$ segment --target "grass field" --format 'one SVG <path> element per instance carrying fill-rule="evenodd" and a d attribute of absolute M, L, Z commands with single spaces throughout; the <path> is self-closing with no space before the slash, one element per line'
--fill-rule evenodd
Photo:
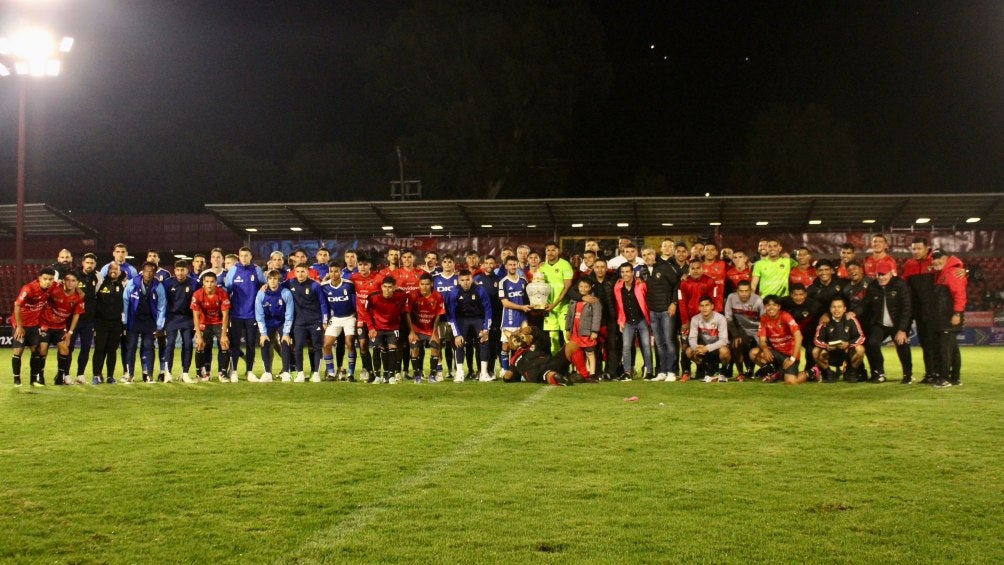
<path fill-rule="evenodd" d="M 12 388 L 8 352 L 0 353 L 0 476 L 0 560 L 57 563 L 380 562 L 620 563 L 631 562 L 1003 562 L 1004 382 L 1000 373 L 1003 349 L 964 348 L 963 387 L 940 390 L 919 386 L 855 384 L 812 385 L 616 382 L 560 388 L 495 383 L 368 385 L 343 383 L 297 384 L 177 384 Z M 886 351 L 889 377 L 899 379 L 894 352 Z"/>

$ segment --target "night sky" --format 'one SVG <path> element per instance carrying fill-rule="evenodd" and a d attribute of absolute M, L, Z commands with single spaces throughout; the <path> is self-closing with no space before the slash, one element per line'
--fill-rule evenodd
<path fill-rule="evenodd" d="M 846 128 L 857 149 L 862 192 L 994 192 L 1004 187 L 1004 7 L 998 2 L 694 2 L 592 2 L 584 4 L 600 21 L 606 33 L 605 50 L 614 72 L 610 93 L 563 151 L 584 196 L 608 196 L 629 189 L 641 169 L 665 178 L 673 194 L 725 193 L 733 161 L 744 152 L 754 118 L 774 105 L 822 105 Z M 60 33 L 77 38 L 62 77 L 33 82 L 29 88 L 29 202 L 46 201 L 60 208 L 107 208 L 104 194 L 122 201 L 121 210 L 143 209 L 141 195 L 187 165 L 180 147 L 199 135 L 222 141 L 249 160 L 280 171 L 302 147 L 338 143 L 378 163 L 379 176 L 396 177 L 396 166 L 387 159 L 406 128 L 391 111 L 365 92 L 369 77 L 359 63 L 370 46 L 384 36 L 398 12 L 411 2 L 347 1 L 258 1 L 49 0 L 46 13 Z M 0 201 L 13 203 L 17 96 L 14 81 L 7 77 L 0 82 Z M 203 203 L 157 201 L 164 212 L 197 209 Z M 4 24 L 11 22 L 14 4 L 5 1 Z M 273 198 L 298 200 L 296 191 Z M 206 188 L 205 202 L 220 200 Z"/>

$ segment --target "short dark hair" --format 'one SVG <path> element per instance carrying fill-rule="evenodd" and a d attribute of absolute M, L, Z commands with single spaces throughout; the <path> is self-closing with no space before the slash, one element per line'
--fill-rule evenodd
<path fill-rule="evenodd" d="M 391 276 L 387 276 L 382 280 L 381 285 L 389 284 L 397 286 L 396 285 L 396 279 Z"/>
<path fill-rule="evenodd" d="M 92 253 L 86 253 L 82 256 L 82 260 L 91 259 L 95 259 L 93 260 L 97 261 L 97 257 L 96 254 Z"/>
<path fill-rule="evenodd" d="M 458 277 L 472 276 L 471 275 L 471 271 L 467 269 L 465 269 L 458 271 Z"/>
<path fill-rule="evenodd" d="M 428 273 L 424 273 L 419 277 L 419 281 L 427 280 L 432 281 L 433 281 L 433 276 Z"/>
<path fill-rule="evenodd" d="M 807 290 L 804 284 L 800 283 L 795 283 L 790 286 L 789 291 L 791 293 L 793 293 L 797 291 L 803 291 L 803 292 Z"/>
<path fill-rule="evenodd" d="M 174 266 L 176 268 L 188 268 L 189 266 L 188 262 L 185 260 L 182 259 L 175 261 Z"/>
<path fill-rule="evenodd" d="M 780 306 L 782 305 L 782 301 L 780 297 L 772 294 L 767 296 L 763 298 L 763 302 L 765 306 L 771 303 L 774 303 Z"/>

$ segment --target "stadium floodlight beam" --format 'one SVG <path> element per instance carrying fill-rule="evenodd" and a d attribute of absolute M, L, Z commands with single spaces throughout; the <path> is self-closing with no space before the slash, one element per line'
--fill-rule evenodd
<path fill-rule="evenodd" d="M 24 231 L 26 136 L 26 79 L 58 76 L 62 69 L 61 55 L 67 53 L 72 49 L 74 42 L 73 37 L 64 37 L 57 43 L 52 34 L 44 29 L 32 26 L 23 26 L 9 35 L 0 35 L 0 77 L 14 76 L 18 81 L 19 98 L 18 111 L 17 175 L 16 189 L 17 193 L 16 216 L 16 284 L 20 286 L 26 282 L 24 278 Z"/>

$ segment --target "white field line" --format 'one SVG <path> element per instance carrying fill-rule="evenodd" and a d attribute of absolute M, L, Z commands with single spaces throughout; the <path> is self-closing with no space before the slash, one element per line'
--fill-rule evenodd
<path fill-rule="evenodd" d="M 379 515 L 393 508 L 396 500 L 406 498 L 416 489 L 437 478 L 439 474 L 458 462 L 467 459 L 495 437 L 554 387 L 545 385 L 503 414 L 488 427 L 464 441 L 450 454 L 431 462 L 429 466 L 423 466 L 423 472 L 412 474 L 406 477 L 388 491 L 388 496 L 378 500 L 374 500 L 345 517 L 338 523 L 315 534 L 298 550 L 280 560 L 282 562 L 294 562 L 314 561 L 308 556 L 311 549 L 320 549 L 340 544 L 375 521 Z"/>

